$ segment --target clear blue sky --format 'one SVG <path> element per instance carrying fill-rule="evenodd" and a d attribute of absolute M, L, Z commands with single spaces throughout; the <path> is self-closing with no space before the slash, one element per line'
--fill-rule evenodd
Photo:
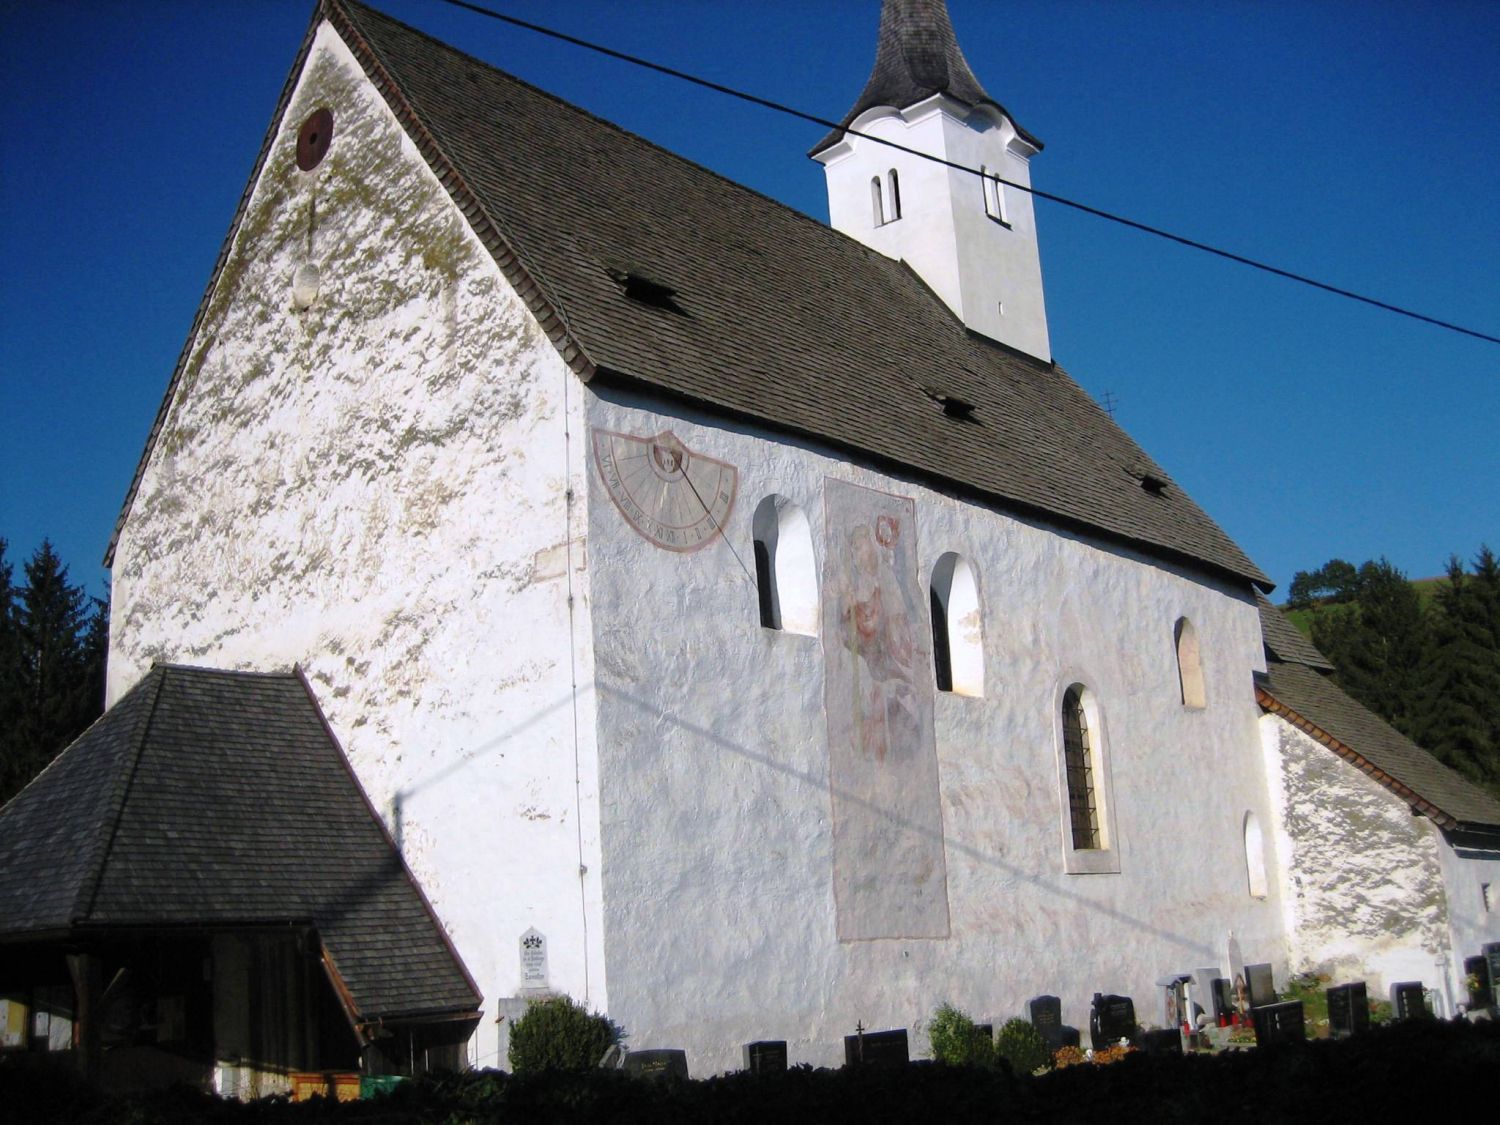
<path fill-rule="evenodd" d="M 1048 146 L 1032 165 L 1036 186 L 1500 336 L 1500 5 L 1487 0 L 1321 2 L 949 0 L 961 45 L 987 89 Z M 96 593 L 113 521 L 313 7 L 311 1 L 0 0 L 0 531 L 16 569 L 45 535 Z M 1448 555 L 1500 543 L 1500 348 L 1324 295 L 1042 203 L 1037 204 L 1054 355 L 1096 397 L 1113 392 L 1119 420 L 1279 584 L 1335 555 L 1360 561 L 1383 554 L 1415 577 L 1439 572 Z M 817 218 L 827 219 L 821 169 L 804 156 L 822 131 L 427 0 L 383 0 L 396 16 Z M 504 10 L 837 119 L 863 86 L 874 52 L 877 2 L 515 2 Z"/>

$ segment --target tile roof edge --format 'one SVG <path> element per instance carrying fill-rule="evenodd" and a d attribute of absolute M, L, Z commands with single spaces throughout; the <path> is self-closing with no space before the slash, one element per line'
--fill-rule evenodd
<path fill-rule="evenodd" d="M 1246 574 L 1181 550 L 1105 528 L 1096 523 L 972 485 L 910 463 L 822 433 L 662 386 L 645 378 L 602 365 L 596 370 L 596 384 L 657 398 L 696 409 L 715 418 L 762 428 L 852 456 L 851 464 L 859 464 L 943 493 L 964 497 L 999 512 L 1036 521 L 1118 547 L 1129 549 L 1165 562 L 1247 586 L 1252 593 L 1270 580 L 1257 570 Z"/>
<path fill-rule="evenodd" d="M 432 905 L 421 884 L 414 875 L 384 822 L 378 814 L 353 769 L 348 757 L 319 704 L 311 684 L 300 665 L 294 665 L 292 673 L 300 683 L 311 707 L 326 736 L 327 743 L 391 853 L 396 859 L 405 878 L 421 904 L 435 930 L 471 992 L 475 1010 L 483 1003 L 483 995 Z M 319 924 L 320 939 L 327 945 Z"/>
<path fill-rule="evenodd" d="M 515 238 L 486 206 L 465 178 L 458 162 L 450 157 L 389 70 L 381 56 L 362 32 L 352 9 L 366 8 L 409 32 L 493 70 L 497 68 L 371 7 L 334 0 L 320 0 L 319 8 L 344 41 L 403 129 L 411 136 L 419 153 L 513 289 L 521 298 L 570 368 L 584 381 L 591 379 L 596 367 L 569 326 L 563 305 L 551 295 L 540 273 L 527 264 Z"/>
<path fill-rule="evenodd" d="M 137 690 L 149 693 L 143 718 L 137 720 L 136 729 L 131 732 L 131 743 L 126 754 L 126 762 L 119 767 L 120 775 L 115 779 L 111 795 L 107 829 L 93 842 L 93 850 L 69 915 L 69 925 L 75 927 L 88 919 L 92 912 L 124 810 L 155 715 L 168 670 L 166 666 L 156 665 L 128 696 Z"/>
<path fill-rule="evenodd" d="M 1395 794 L 1411 806 L 1413 810 L 1427 816 L 1444 829 L 1456 829 L 1463 823 L 1420 795 L 1408 785 L 1376 766 L 1362 755 L 1278 699 L 1262 683 L 1255 686 L 1256 701 L 1265 711 L 1283 719 L 1304 732 Z"/>

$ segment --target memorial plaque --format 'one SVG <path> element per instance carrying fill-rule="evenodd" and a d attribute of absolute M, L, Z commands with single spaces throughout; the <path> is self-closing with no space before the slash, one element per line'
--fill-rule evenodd
<path fill-rule="evenodd" d="M 546 991 L 549 987 L 546 938 L 537 930 L 531 927 L 520 937 L 519 948 L 521 975 L 521 994 Z"/>
<path fill-rule="evenodd" d="M 641 1077 L 654 1079 L 673 1078 L 685 1079 L 689 1077 L 685 1051 L 680 1049 L 647 1049 L 629 1051 L 624 1058 L 623 1071 Z"/>
<path fill-rule="evenodd" d="M 1494 990 L 1489 975 L 1487 960 L 1483 955 L 1465 958 L 1464 967 L 1466 981 L 1473 981 L 1477 983 L 1468 986 L 1468 1004 L 1471 1011 L 1494 1006 Z"/>
<path fill-rule="evenodd" d="M 1258 1006 L 1252 1012 L 1257 1047 L 1266 1047 L 1304 1040 L 1306 1036 L 1303 1005 L 1301 1001 L 1288 1001 Z"/>
<path fill-rule="evenodd" d="M 902 1065 L 909 1061 L 908 1037 L 905 1028 L 876 1032 L 866 1032 L 844 1037 L 846 1065 Z"/>
<path fill-rule="evenodd" d="M 1055 1051 L 1063 1046 L 1064 1032 L 1061 1016 L 1061 1003 L 1058 997 L 1050 995 L 1042 995 L 1029 1000 L 1028 1009 L 1030 1022 L 1040 1034 L 1051 1050 Z"/>
<path fill-rule="evenodd" d="M 1266 962 L 1245 966 L 1250 1008 L 1277 1003 L 1277 996 L 1275 991 L 1271 965 Z"/>
<path fill-rule="evenodd" d="M 1132 998 L 1115 995 L 1104 995 L 1095 993 L 1093 1000 L 1090 1019 L 1091 1045 L 1097 1050 L 1117 1044 L 1120 1039 L 1134 1040 L 1138 1032 Z"/>
<path fill-rule="evenodd" d="M 1421 982 L 1399 982 L 1391 986 L 1391 1000 L 1395 1019 L 1401 1020 L 1430 1018 L 1431 1013 L 1427 1009 L 1424 996 L 1425 990 Z"/>
<path fill-rule="evenodd" d="M 743 1049 L 744 1069 L 753 1074 L 768 1074 L 785 1072 L 788 1067 L 788 1055 L 786 1041 L 758 1041 L 744 1045 Z"/>
<path fill-rule="evenodd" d="M 1366 986 L 1364 982 L 1355 982 L 1328 988 L 1326 992 L 1329 1016 L 1330 1036 L 1334 1038 L 1342 1038 L 1367 1031 L 1369 1027 L 1369 1012 Z"/>

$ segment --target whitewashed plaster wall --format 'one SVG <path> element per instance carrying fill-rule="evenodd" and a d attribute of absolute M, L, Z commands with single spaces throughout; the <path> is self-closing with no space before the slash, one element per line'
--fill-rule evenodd
<path fill-rule="evenodd" d="M 1500 857 L 1492 853 L 1460 853 L 1444 838 L 1437 848 L 1446 890 L 1451 944 L 1454 956 L 1456 979 L 1462 981 L 1462 960 L 1479 954 L 1483 945 L 1500 941 Z M 1487 884 L 1490 888 L 1487 908 L 1483 888 Z"/>
<path fill-rule="evenodd" d="M 552 986 L 605 1005 L 592 704 L 572 687 L 591 681 L 588 574 L 580 497 L 582 388 L 502 276 L 337 35 L 321 26 L 214 293 L 115 552 L 109 694 L 116 699 L 157 660 L 255 670 L 303 665 L 330 723 L 490 1004 L 519 987 L 518 938 L 531 925 L 548 935 Z M 308 174 L 292 159 L 299 126 L 310 111 L 331 107 L 335 134 L 325 161 Z M 322 271 L 320 296 L 306 312 L 290 308 L 292 272 L 309 257 Z M 496 1027 L 484 1019 L 474 1054 L 495 1065 Z"/>
<path fill-rule="evenodd" d="M 940 94 L 899 113 L 885 106 L 869 110 L 850 124 L 868 137 L 849 136 L 817 156 L 826 168 L 831 226 L 888 256 L 907 261 L 968 327 L 1043 360 L 1051 359 L 1035 214 L 1029 192 L 1002 186 L 1006 223 L 989 216 L 979 176 L 922 158 L 920 152 L 975 170 L 983 168 L 1009 182 L 1029 187 L 1031 146 L 1017 136 L 1014 124 L 989 108 L 973 112 Z M 900 184 L 901 218 L 892 221 L 888 202 L 883 209 L 883 222 L 876 225 L 870 183 L 877 176 L 887 186 L 890 169 L 896 169 Z M 904 152 L 880 141 L 893 142 L 915 152 Z"/>
<path fill-rule="evenodd" d="M 1277 841 L 1288 912 L 1289 949 L 1292 972 L 1323 972 L 1338 982 L 1365 979 L 1372 994 L 1383 996 L 1391 983 L 1421 979 L 1430 988 L 1446 988 L 1439 965 L 1451 964 L 1447 899 L 1439 852 L 1446 847 L 1436 826 L 1427 818 L 1413 815 L 1408 804 L 1290 723 L 1269 713 L 1260 720 L 1269 763 L 1277 772 Z"/>
<path fill-rule="evenodd" d="M 592 474 L 589 499 L 610 1009 L 636 1047 L 685 1046 L 695 1075 L 739 1065 L 740 1044 L 763 1037 L 788 1039 L 792 1061 L 839 1063 L 841 1037 L 855 1028 L 915 1027 L 947 1000 L 980 1017 L 1009 1018 L 1040 992 L 1060 995 L 1065 1021 L 1084 1028 L 1094 991 L 1133 994 L 1143 1020 L 1159 1010 L 1154 981 L 1166 972 L 1224 965 L 1227 932 L 1234 930 L 1247 959 L 1285 963 L 1279 886 L 1263 901 L 1248 894 L 1242 836 L 1245 811 L 1271 821 L 1251 680 L 1263 657 L 1257 613 L 1246 593 L 1115 548 L 970 504 L 781 438 L 591 387 L 590 425 L 647 437 L 669 429 L 694 452 L 736 465 L 740 488 L 725 538 L 687 555 L 663 550 L 633 532 Z M 780 493 L 807 511 L 820 564 L 824 551 L 824 478 L 836 478 L 915 498 L 919 567 L 924 581 L 943 552 L 959 551 L 974 565 L 984 623 L 984 697 L 938 694 L 935 719 L 952 936 L 933 940 L 836 941 L 823 639 L 760 628 L 752 547 L 752 517 L 762 496 Z M 1074 680 L 1096 693 L 1108 741 L 1119 873 L 1071 875 L 1064 872 L 1065 799 L 1059 790 L 1057 700 Z M 1197 625 L 1207 689 L 1206 709 L 1181 706 L 1172 627 L 1185 614 Z"/>

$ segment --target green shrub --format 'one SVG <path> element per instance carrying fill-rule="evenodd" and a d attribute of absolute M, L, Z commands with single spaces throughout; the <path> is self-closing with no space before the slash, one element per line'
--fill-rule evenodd
<path fill-rule="evenodd" d="M 512 1026 L 510 1035 L 509 1060 L 513 1074 L 526 1074 L 549 1070 L 579 1071 L 596 1067 L 607 1049 L 621 1038 L 621 1029 L 604 1015 L 591 1013 L 568 997 L 555 997 L 534 1002 Z"/>
<path fill-rule="evenodd" d="M 1041 1034 L 1031 1023 L 1019 1018 L 1013 1018 L 1002 1026 L 995 1048 L 996 1054 L 1009 1063 L 1015 1073 L 1021 1075 L 1030 1074 L 1051 1064 L 1051 1053 Z"/>
<path fill-rule="evenodd" d="M 966 1014 L 946 1002 L 937 1010 L 929 1024 L 929 1038 L 934 1060 L 949 1065 L 986 1066 L 994 1063 L 994 1045 L 989 1035 L 977 1026 Z"/>

